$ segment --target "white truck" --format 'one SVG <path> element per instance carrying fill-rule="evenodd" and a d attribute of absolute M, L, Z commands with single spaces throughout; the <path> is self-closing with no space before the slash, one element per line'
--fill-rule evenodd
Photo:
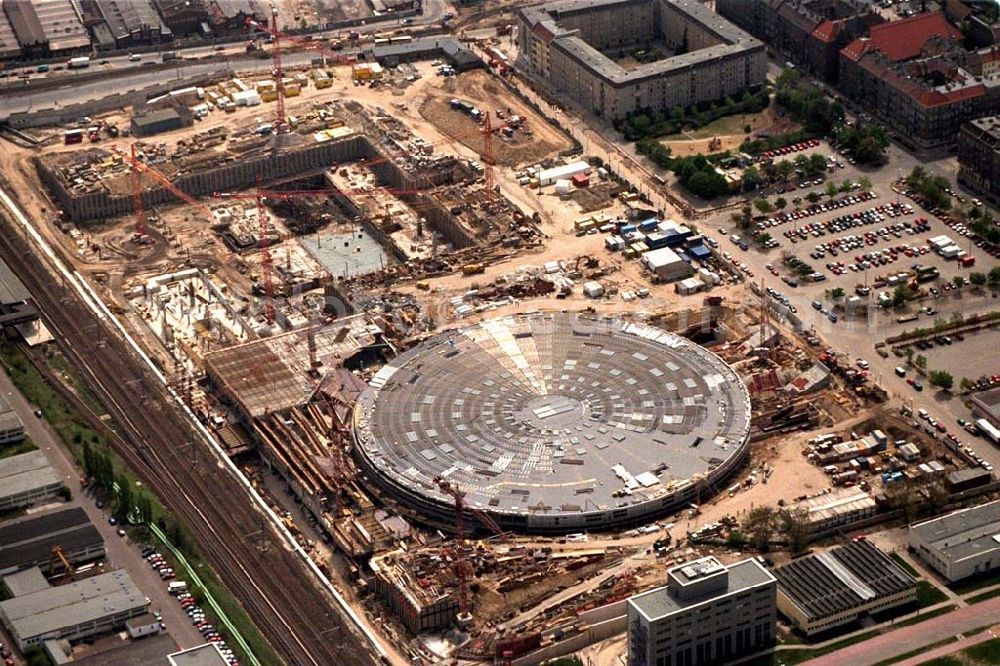
<path fill-rule="evenodd" d="M 1000 444 L 1000 431 L 987 420 L 980 418 L 975 423 L 976 426 L 983 435 L 995 444 Z"/>
<path fill-rule="evenodd" d="M 90 65 L 90 57 L 76 57 L 70 59 L 67 64 L 68 69 L 79 69 L 88 68 Z"/>

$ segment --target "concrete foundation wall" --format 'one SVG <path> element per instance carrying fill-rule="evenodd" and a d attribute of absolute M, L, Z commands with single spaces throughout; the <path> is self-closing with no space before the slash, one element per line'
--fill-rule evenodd
<path fill-rule="evenodd" d="M 325 167 L 335 162 L 351 161 L 374 157 L 378 152 L 364 136 L 352 136 L 340 140 L 314 144 L 277 153 L 271 152 L 191 174 L 182 175 L 173 182 L 175 186 L 192 196 L 202 196 L 213 192 L 245 189 L 255 185 L 259 176 L 267 183 L 274 180 Z M 111 194 L 106 191 L 98 191 L 78 196 L 66 190 L 54 172 L 39 159 L 35 158 L 36 169 L 43 183 L 55 197 L 67 217 L 78 224 L 129 214 L 133 209 L 131 194 Z M 148 209 L 155 206 L 178 201 L 174 195 L 163 187 L 146 190 L 142 195 L 143 205 Z"/>
<path fill-rule="evenodd" d="M 592 625 L 582 632 L 572 637 L 545 647 L 516 659 L 512 662 L 514 666 L 532 666 L 551 659 L 571 654 L 595 643 L 625 632 L 627 628 L 627 615 L 621 615 Z M 580 614 L 581 619 L 587 614 Z"/>

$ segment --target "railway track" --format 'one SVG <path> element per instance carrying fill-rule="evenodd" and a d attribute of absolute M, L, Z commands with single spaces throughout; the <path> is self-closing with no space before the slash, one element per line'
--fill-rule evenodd
<path fill-rule="evenodd" d="M 72 289 L 67 289 L 48 269 L 6 214 L 0 214 L 0 254 L 29 289 L 46 323 L 88 385 L 122 427 L 114 441 L 115 450 L 160 499 L 193 532 L 207 561 L 214 567 L 269 642 L 289 665 L 322 666 L 339 663 L 364 664 L 374 661 L 346 617 L 334 606 L 332 597 L 314 583 L 306 567 L 277 534 L 232 472 L 205 450 L 202 439 L 143 363 L 106 324 L 98 320 Z"/>

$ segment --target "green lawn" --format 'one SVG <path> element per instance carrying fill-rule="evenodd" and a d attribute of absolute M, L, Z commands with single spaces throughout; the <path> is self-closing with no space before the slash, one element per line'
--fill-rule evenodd
<path fill-rule="evenodd" d="M 975 661 L 995 666 L 996 664 L 1000 664 L 1000 639 L 996 638 L 966 649 L 962 653 L 968 656 Z"/>
<path fill-rule="evenodd" d="M 912 576 L 916 579 L 921 577 L 915 568 L 900 555 L 894 552 L 889 555 L 895 562 Z"/>
<path fill-rule="evenodd" d="M 1000 596 L 1000 587 L 991 591 L 970 597 L 966 600 L 969 604 L 973 604 L 978 603 Z"/>
<path fill-rule="evenodd" d="M 924 579 L 917 582 L 917 601 L 920 608 L 929 607 L 947 600 L 947 595 L 932 584 Z"/>
<path fill-rule="evenodd" d="M 962 660 L 952 656 L 945 656 L 924 662 L 924 666 L 967 666 Z"/>
<path fill-rule="evenodd" d="M 6 458 L 35 450 L 37 447 L 33 444 L 29 438 L 26 437 L 20 441 L 2 445 L 0 445 L 0 459 Z"/>
<path fill-rule="evenodd" d="M 83 444 L 87 443 L 94 449 L 108 452 L 113 462 L 116 475 L 124 474 L 134 487 L 137 478 L 110 447 L 110 434 L 107 430 L 95 431 L 83 414 L 77 408 L 49 386 L 20 349 L 7 340 L 0 341 L 0 359 L 14 383 L 30 402 L 42 410 L 44 418 L 66 445 L 81 468 Z M 207 588 L 248 644 L 256 657 L 265 666 L 276 666 L 283 663 L 259 632 L 243 608 L 193 546 L 194 542 L 184 527 L 180 527 L 155 496 L 150 495 L 156 522 L 168 525 L 167 533 L 196 570 Z M 64 359 L 53 364 L 68 380 L 75 392 L 88 407 L 98 414 L 104 414 L 103 407 L 70 370 Z M 239 652 L 239 646 L 232 640 L 228 640 L 229 647 L 239 654 L 241 663 L 250 663 Z M 220 633 L 226 636 L 225 628 L 217 625 Z"/>
<path fill-rule="evenodd" d="M 919 623 L 938 616 L 951 612 L 958 607 L 954 605 L 950 605 L 925 613 L 924 613 L 904 621 L 898 622 L 891 626 L 897 627 L 908 626 Z"/>

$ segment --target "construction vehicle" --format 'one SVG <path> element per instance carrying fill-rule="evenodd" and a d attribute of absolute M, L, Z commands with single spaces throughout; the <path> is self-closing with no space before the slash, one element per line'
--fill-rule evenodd
<path fill-rule="evenodd" d="M 61 565 L 62 569 L 61 573 L 67 576 L 74 581 L 76 572 L 61 546 L 57 545 L 52 548 L 48 562 L 48 574 L 50 578 L 55 577 L 57 565 Z"/>
<path fill-rule="evenodd" d="M 722 305 L 725 297 L 719 296 L 706 296 L 704 299 L 703 304 L 707 306 L 717 307 Z"/>
<path fill-rule="evenodd" d="M 463 275 L 469 276 L 479 274 L 485 273 L 485 265 L 481 263 L 471 263 L 462 266 L 461 270 Z"/>

